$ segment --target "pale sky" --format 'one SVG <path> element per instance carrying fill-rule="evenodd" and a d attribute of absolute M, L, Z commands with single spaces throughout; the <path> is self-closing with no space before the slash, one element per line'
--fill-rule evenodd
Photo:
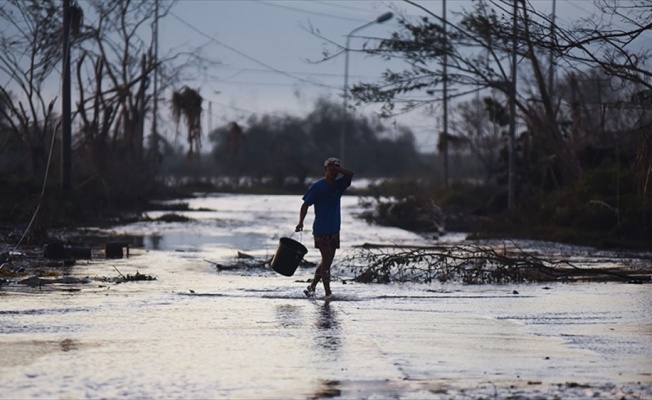
<path fill-rule="evenodd" d="M 311 110 L 318 97 L 325 97 L 342 104 L 345 63 L 344 54 L 340 54 L 325 62 L 317 63 L 326 48 L 333 54 L 344 47 L 348 33 L 389 11 L 395 14 L 394 18 L 381 24 L 372 24 L 351 36 L 350 49 L 360 49 L 367 37 L 386 38 L 399 28 L 396 16 L 400 13 L 414 19 L 424 14 L 421 10 L 403 1 L 345 0 L 178 0 L 169 14 L 159 22 L 159 57 L 182 52 L 195 52 L 216 63 L 183 84 L 199 90 L 206 101 L 204 107 L 206 114 L 203 128 L 207 131 L 234 121 L 246 126 L 246 121 L 251 115 L 284 114 L 303 116 Z M 396 123 L 408 127 L 414 132 L 420 151 L 434 152 L 441 126 L 441 111 L 422 109 L 385 121 L 390 131 Z M 381 73 L 389 67 L 398 72 L 402 69 L 398 61 L 387 62 L 379 58 L 372 58 L 351 50 L 349 65 L 349 87 L 359 82 L 380 82 Z M 593 0 L 556 0 L 556 18 L 559 25 L 567 26 L 574 20 L 595 15 Z M 456 20 L 455 12 L 472 7 L 473 0 L 446 0 L 448 20 Z M 530 2 L 540 13 L 551 14 L 553 0 L 534 0 Z M 441 15 L 443 0 L 417 1 L 437 15 Z M 373 116 L 381 105 L 365 105 L 356 108 L 355 112 Z M 149 40 L 148 27 L 144 29 L 144 42 Z M 311 34 L 310 29 L 318 30 L 322 37 Z M 160 104 L 161 114 L 165 113 L 166 104 Z M 163 134 L 174 135 L 173 127 Z M 645 34 L 650 44 L 652 34 Z M 620 0 L 625 4 L 634 0 Z M 424 98 L 428 94 L 417 94 Z"/>
<path fill-rule="evenodd" d="M 388 11 L 401 10 L 414 17 L 422 15 L 420 10 L 402 1 L 334 1 L 300 0 L 286 1 L 264 0 L 255 1 L 195 0 L 180 0 L 169 15 L 160 22 L 159 53 L 200 48 L 203 56 L 219 62 L 219 66 L 207 70 L 205 76 L 199 76 L 196 82 L 188 82 L 189 86 L 200 89 L 200 93 L 208 101 L 204 108 L 208 112 L 210 102 L 211 115 L 206 117 L 205 127 L 215 127 L 234 121 L 242 123 L 251 115 L 277 112 L 295 115 L 303 115 L 311 110 L 316 98 L 323 95 L 341 104 L 344 80 L 345 58 L 343 54 L 321 64 L 310 63 L 320 59 L 325 48 L 336 51 L 338 47 L 308 32 L 311 26 L 326 38 L 343 46 L 349 32 Z M 389 127 L 395 121 L 412 129 L 422 150 L 432 152 L 436 143 L 440 117 L 420 110 L 387 121 Z M 351 52 L 349 66 L 349 87 L 360 81 L 379 81 L 380 74 L 389 64 L 377 58 L 371 58 L 359 53 Z M 569 1 L 557 0 L 557 22 L 563 23 L 575 18 L 590 16 L 594 9 L 592 0 Z M 399 27 L 396 18 L 380 24 L 373 24 L 352 36 L 350 48 L 360 48 L 364 42 L 363 37 L 387 37 Z M 448 19 L 455 19 L 454 12 L 473 4 L 468 0 L 447 0 Z M 441 16 L 442 0 L 419 1 L 419 3 Z M 533 5 L 542 12 L 551 14 L 553 0 L 534 0 Z M 355 111 L 371 114 L 378 106 L 364 106 Z"/>
<path fill-rule="evenodd" d="M 342 100 L 345 60 L 343 53 L 329 61 L 317 64 L 325 47 L 337 52 L 337 47 L 308 32 L 312 28 L 320 31 L 325 38 L 344 46 L 347 34 L 353 29 L 373 20 L 390 9 L 391 4 L 401 2 L 359 1 L 211 1 L 181 0 L 161 23 L 160 52 L 166 47 L 176 49 L 201 47 L 201 54 L 222 63 L 190 86 L 200 88 L 201 95 L 211 103 L 213 128 L 233 120 L 241 122 L 251 115 L 276 112 L 302 115 L 312 110 L 315 100 L 320 96 L 328 97 L 339 104 Z M 349 86 L 360 80 L 378 80 L 385 66 L 382 61 L 351 52 L 349 66 Z M 399 26 L 394 19 L 381 24 L 374 24 L 360 31 L 360 35 L 386 37 Z M 351 48 L 358 48 L 363 45 L 364 39 L 352 37 Z"/>

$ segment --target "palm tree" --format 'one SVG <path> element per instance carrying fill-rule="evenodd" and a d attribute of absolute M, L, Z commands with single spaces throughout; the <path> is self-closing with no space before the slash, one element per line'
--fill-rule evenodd
<path fill-rule="evenodd" d="M 187 131 L 187 140 L 189 145 L 189 149 L 187 155 L 188 159 L 192 159 L 194 154 L 199 154 L 201 146 L 201 129 L 202 103 L 203 99 L 197 90 L 185 86 L 179 91 L 174 91 L 172 97 L 172 109 L 173 117 L 177 125 L 177 135 L 178 133 L 178 126 L 182 117 L 185 119 Z"/>

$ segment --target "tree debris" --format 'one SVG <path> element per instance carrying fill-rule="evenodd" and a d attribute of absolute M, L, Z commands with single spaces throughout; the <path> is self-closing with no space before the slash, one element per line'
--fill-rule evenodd
<path fill-rule="evenodd" d="M 626 268 L 621 267 L 579 266 L 580 262 L 567 259 L 548 259 L 529 253 L 517 248 L 504 246 L 499 249 L 493 246 L 472 244 L 444 245 L 427 247 L 391 245 L 386 246 L 365 244 L 352 255 L 344 259 L 340 264 L 344 269 L 348 268 L 354 275 L 354 281 L 366 283 L 413 282 L 425 283 L 457 281 L 468 284 L 512 283 L 532 282 L 590 280 L 615 281 L 638 283 L 651 282 L 652 265 L 630 265 Z"/>
<path fill-rule="evenodd" d="M 124 275 L 114 266 L 112 267 L 118 272 L 119 276 L 119 278 L 115 279 L 115 283 L 120 283 L 136 281 L 152 281 L 157 280 L 155 279 L 157 278 L 150 275 L 141 274 L 137 270 L 135 275 L 129 275 L 131 274 Z"/>

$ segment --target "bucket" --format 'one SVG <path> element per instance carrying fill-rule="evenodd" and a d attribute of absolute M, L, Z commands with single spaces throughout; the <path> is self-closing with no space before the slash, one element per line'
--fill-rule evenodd
<path fill-rule="evenodd" d="M 271 266 L 273 270 L 285 276 L 292 276 L 295 272 L 300 262 L 308 251 L 307 248 L 300 243 L 290 238 L 283 237 L 279 240 L 279 244 L 275 254 L 271 262 Z"/>

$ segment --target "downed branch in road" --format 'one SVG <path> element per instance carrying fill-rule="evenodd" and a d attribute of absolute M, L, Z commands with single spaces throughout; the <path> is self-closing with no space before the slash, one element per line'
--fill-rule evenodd
<path fill-rule="evenodd" d="M 50 284 L 62 284 L 69 285 L 84 284 L 88 284 L 93 281 L 88 277 L 82 278 L 71 277 L 53 278 L 44 278 L 36 276 L 31 276 L 16 282 L 19 284 L 26 285 L 32 287 L 39 287 Z"/>
<path fill-rule="evenodd" d="M 211 264 L 219 271 L 226 271 L 256 269 L 265 269 L 270 268 L 271 262 L 273 257 L 265 258 L 260 258 L 238 251 L 232 262 L 228 263 L 221 263 L 204 259 L 204 261 Z M 299 266 L 303 268 L 307 268 L 316 267 L 316 263 L 301 259 Z"/>
<path fill-rule="evenodd" d="M 142 274 L 138 271 L 133 275 L 128 274 L 124 276 L 114 265 L 113 268 L 119 273 L 119 277 L 113 280 L 117 284 L 128 282 L 141 281 L 153 281 L 158 279 L 150 275 Z"/>
<path fill-rule="evenodd" d="M 340 263 L 341 268 L 348 268 L 354 275 L 353 281 L 364 283 L 410 282 L 429 283 L 434 281 L 445 282 L 461 282 L 467 284 L 481 284 L 588 280 L 619 281 L 637 283 L 650 282 L 652 269 L 649 265 L 621 267 L 580 267 L 577 263 L 567 259 L 546 259 L 514 247 L 509 248 L 505 245 L 501 248 L 485 245 L 445 245 L 431 246 L 373 245 L 365 244 Z"/>

